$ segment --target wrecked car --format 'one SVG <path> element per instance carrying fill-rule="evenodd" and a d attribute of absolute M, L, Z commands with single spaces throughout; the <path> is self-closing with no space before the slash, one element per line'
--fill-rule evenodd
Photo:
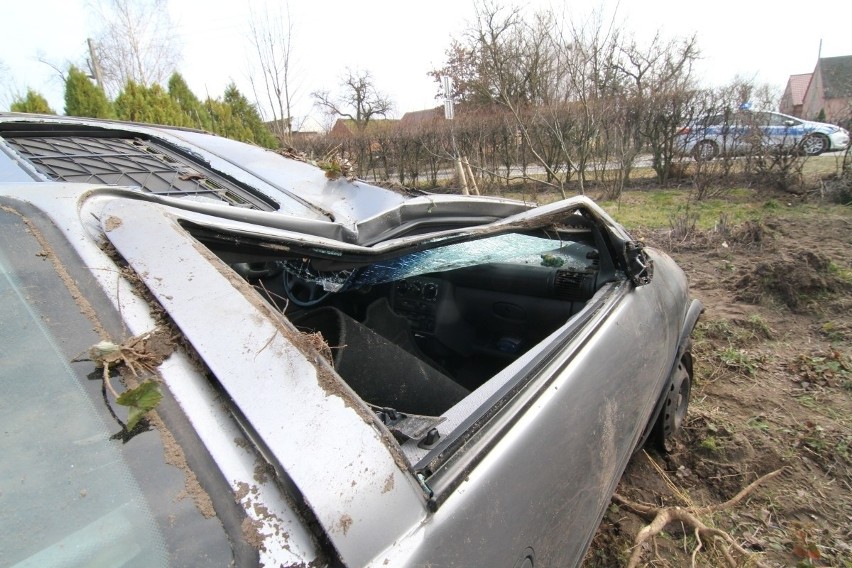
<path fill-rule="evenodd" d="M 0 516 L 0 555 L 12 566 L 60 565 L 327 566 L 579 566 L 628 459 L 646 443 L 662 445 L 680 426 L 686 412 L 693 373 L 689 337 L 702 307 L 689 297 L 686 277 L 669 256 L 640 244 L 591 200 L 577 197 L 542 206 L 500 198 L 400 193 L 347 178 L 332 179 L 310 162 L 193 130 L 83 119 L 0 113 L 0 239 L 2 350 Z"/>

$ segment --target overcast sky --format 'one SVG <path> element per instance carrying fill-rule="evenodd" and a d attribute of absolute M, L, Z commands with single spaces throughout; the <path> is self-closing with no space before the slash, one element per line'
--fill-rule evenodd
<path fill-rule="evenodd" d="M 435 106 L 436 87 L 426 72 L 442 65 L 444 52 L 453 36 L 459 36 L 473 16 L 473 0 L 308 0 L 290 0 L 290 11 L 294 30 L 293 55 L 296 71 L 296 114 L 322 116 L 312 109 L 311 91 L 336 90 L 347 67 L 371 71 L 377 87 L 390 96 L 396 106 L 396 115 Z M 711 3 L 668 0 L 623 0 L 605 4 L 611 10 L 617 7 L 617 23 L 641 36 L 650 36 L 659 28 L 665 37 L 696 35 L 703 56 L 697 68 L 699 77 L 708 85 L 724 84 L 738 75 L 783 88 L 789 75 L 813 71 L 822 39 L 822 57 L 852 55 L 852 0 L 838 0 L 804 3 L 799 1 L 717 0 Z M 0 21 L 0 110 L 7 110 L 12 98 L 30 87 L 42 93 L 57 112 L 63 112 L 63 84 L 54 70 L 37 60 L 44 59 L 65 70 L 70 62 L 84 67 L 87 37 L 97 34 L 98 24 L 86 0 L 4 1 Z M 175 34 L 182 42 L 182 62 L 178 68 L 198 97 L 220 97 L 231 80 L 251 99 L 248 29 L 249 13 L 247 0 L 169 0 Z M 579 19 L 604 3 L 586 0 L 548 1 L 530 0 L 532 8 L 553 6 Z"/>

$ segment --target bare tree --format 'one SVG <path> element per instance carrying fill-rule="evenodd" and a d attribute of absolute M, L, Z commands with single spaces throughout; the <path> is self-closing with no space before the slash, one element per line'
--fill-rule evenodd
<path fill-rule="evenodd" d="M 543 112 L 551 112 L 557 96 L 558 67 L 551 40 L 554 21 L 549 13 L 536 14 L 532 23 L 526 21 L 519 8 L 505 8 L 486 0 L 476 5 L 477 20 L 467 34 L 469 50 L 477 55 L 478 83 L 473 87 L 482 99 L 487 97 L 508 112 L 512 125 L 505 125 L 501 139 L 494 149 L 500 148 L 506 172 L 505 181 L 508 187 L 512 179 L 512 166 L 527 149 L 537 164 L 545 169 L 547 177 L 545 183 L 558 189 L 565 197 L 565 176 L 559 174 L 561 159 L 554 160 L 552 134 L 564 133 L 561 123 L 554 124 L 542 120 Z M 526 179 L 526 160 L 522 159 L 522 179 Z"/>
<path fill-rule="evenodd" d="M 128 80 L 146 86 L 163 82 L 172 74 L 180 58 L 180 51 L 167 10 L 167 0 L 99 0 L 95 7 L 98 16 L 103 23 L 103 29 L 96 39 L 95 55 L 101 67 L 105 91 L 113 97 L 120 91 Z"/>
<path fill-rule="evenodd" d="M 558 108 L 558 114 L 551 112 L 548 121 L 565 159 L 568 176 L 574 169 L 580 194 L 585 193 L 586 170 L 595 157 L 595 151 L 600 147 L 599 143 L 608 126 L 614 122 L 614 109 L 618 108 L 621 92 L 619 78 L 612 67 L 621 38 L 621 30 L 614 24 L 614 17 L 607 21 L 601 12 L 595 11 L 579 24 L 569 20 L 563 20 L 552 30 L 551 39 L 556 57 L 556 67 L 559 71 L 552 108 Z"/>
<path fill-rule="evenodd" d="M 372 75 L 367 71 L 355 71 L 347 68 L 347 73 L 340 84 L 341 90 L 338 96 L 333 96 L 327 91 L 317 91 L 312 94 L 319 106 L 326 110 L 328 114 L 347 118 L 354 121 L 358 131 L 363 132 L 370 120 L 376 117 L 385 117 L 394 109 L 393 104 L 389 97 L 376 89 Z"/>
<path fill-rule="evenodd" d="M 448 94 L 453 100 L 463 106 L 474 107 L 479 104 L 489 105 L 494 101 L 488 92 L 482 92 L 483 85 L 479 73 L 479 59 L 475 47 L 475 43 L 461 41 L 457 39 L 451 39 L 450 47 L 445 50 L 446 61 L 443 67 L 429 71 L 428 75 L 437 83 L 436 98 L 442 100 L 447 94 L 443 90 L 442 77 L 447 76 L 452 77 L 452 92 Z"/>
<path fill-rule="evenodd" d="M 272 12 L 266 7 L 263 13 L 257 14 L 252 10 L 249 24 L 252 43 L 254 47 L 256 60 L 260 67 L 262 83 L 260 91 L 253 75 L 249 77 L 259 108 L 268 108 L 272 119 L 272 131 L 281 142 L 287 145 L 291 144 L 294 121 L 292 113 L 294 90 L 292 79 L 293 66 L 292 53 L 293 25 L 289 11 L 289 4 L 285 2 L 283 6 Z M 265 98 L 265 105 L 260 104 L 260 97 Z"/>
<path fill-rule="evenodd" d="M 652 165 L 661 184 L 666 185 L 677 150 L 675 143 L 679 129 L 692 119 L 693 103 L 696 91 L 692 76 L 692 66 L 699 56 L 696 36 L 682 39 L 664 40 L 658 32 L 647 46 L 641 46 L 634 40 L 620 47 L 620 56 L 615 68 L 629 81 L 629 95 L 634 99 L 639 118 L 638 123 L 639 131 L 652 153 Z"/>
<path fill-rule="evenodd" d="M 466 35 L 469 45 L 466 53 L 476 53 L 478 80 L 470 91 L 490 97 L 513 117 L 520 144 L 515 150 L 521 161 L 522 178 L 527 178 L 526 161 L 528 155 L 534 164 L 545 170 L 546 178 L 543 182 L 566 196 L 566 184 L 576 174 L 580 193 L 584 193 L 585 173 L 602 128 L 610 119 L 601 112 L 613 106 L 602 103 L 618 95 L 616 74 L 612 63 L 617 51 L 620 31 L 596 13 L 582 26 L 558 18 L 553 11 L 539 12 L 528 18 L 517 8 L 508 9 L 486 0 L 476 5 L 478 18 Z M 463 69 L 471 68 L 467 62 Z"/>
<path fill-rule="evenodd" d="M 655 169 L 664 185 L 676 151 L 674 143 L 678 130 L 686 120 L 695 88 L 692 84 L 691 70 L 698 53 L 696 38 L 666 40 L 658 34 L 648 46 L 629 39 L 616 23 L 616 14 L 600 9 L 578 19 L 577 13 L 560 15 L 551 10 L 529 14 L 516 7 L 505 8 L 495 0 L 477 0 L 475 19 L 461 40 L 454 40 L 447 52 L 446 66 L 430 74 L 437 79 L 441 74 L 450 74 L 458 86 L 456 94 L 473 107 L 472 111 L 484 114 L 504 113 L 513 118 L 518 145 L 511 147 L 507 135 L 492 148 L 501 152 L 509 184 L 511 172 L 520 170 L 522 179 L 528 179 L 527 160 L 545 172 L 544 183 L 566 195 L 566 183 L 576 179 L 578 192 L 586 193 L 586 173 L 591 168 L 597 179 L 611 185 L 610 193 L 617 196 L 629 176 L 635 157 L 647 148 L 653 152 Z M 608 174 L 614 161 L 619 171 L 617 175 Z"/>

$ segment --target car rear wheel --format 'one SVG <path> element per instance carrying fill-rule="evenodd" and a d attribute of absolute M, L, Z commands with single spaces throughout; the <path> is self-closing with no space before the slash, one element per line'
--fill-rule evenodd
<path fill-rule="evenodd" d="M 814 134 L 806 137 L 801 143 L 801 148 L 804 153 L 809 156 L 817 156 L 829 149 L 829 141 L 826 136 L 819 134 Z"/>
<path fill-rule="evenodd" d="M 704 140 L 697 143 L 693 150 L 693 156 L 696 161 L 709 161 L 715 158 L 718 153 L 718 146 L 713 142 L 708 140 Z"/>
<path fill-rule="evenodd" d="M 679 432 L 686 417 L 691 389 L 692 373 L 692 365 L 691 354 L 687 352 L 682 358 L 672 375 L 672 379 L 666 394 L 664 403 L 650 438 L 655 446 L 664 451 L 668 451 L 671 440 Z"/>

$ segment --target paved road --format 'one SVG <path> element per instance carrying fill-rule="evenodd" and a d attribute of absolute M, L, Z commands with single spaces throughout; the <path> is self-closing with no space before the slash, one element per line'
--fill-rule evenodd
<path fill-rule="evenodd" d="M 641 167 L 651 167 L 652 161 L 652 156 L 643 154 L 637 157 L 633 165 L 634 168 Z M 534 176 L 543 176 L 547 173 L 544 167 L 537 165 L 528 165 L 526 171 L 527 175 Z M 447 169 L 437 172 L 437 180 L 445 180 L 455 178 L 455 169 Z M 622 164 L 615 162 L 609 162 L 605 164 L 604 169 L 609 170 L 619 169 Z M 511 177 L 522 177 L 522 169 L 519 167 L 513 167 L 510 171 Z M 586 169 L 591 170 L 595 168 L 597 164 L 588 164 Z M 504 174 L 504 170 L 499 170 L 501 178 Z"/>

